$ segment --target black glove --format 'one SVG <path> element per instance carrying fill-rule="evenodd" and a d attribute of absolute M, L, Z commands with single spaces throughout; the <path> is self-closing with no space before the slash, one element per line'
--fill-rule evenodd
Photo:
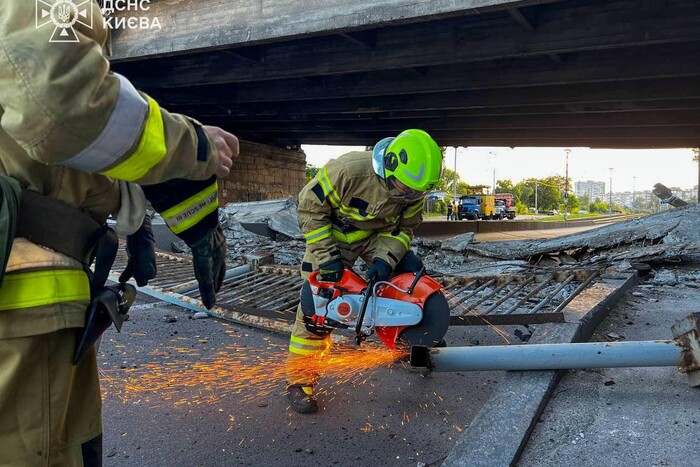
<path fill-rule="evenodd" d="M 338 282 L 341 278 L 343 274 L 344 269 L 344 265 L 341 259 L 335 259 L 319 265 L 319 280 L 326 282 Z"/>
<path fill-rule="evenodd" d="M 126 244 L 126 248 L 128 256 L 128 262 L 126 267 L 119 278 L 119 283 L 125 283 L 132 277 L 135 279 L 138 286 L 142 287 L 147 285 L 149 280 L 155 278 L 157 271 L 155 252 L 155 242 L 149 215 L 147 214 L 144 219 L 142 226 L 134 234 L 127 236 Z"/>
<path fill-rule="evenodd" d="M 193 264 L 195 277 L 198 282 L 202 301 L 207 309 L 211 309 L 216 303 L 216 294 L 220 289 L 223 282 L 226 269 L 226 239 L 219 225 L 217 227 L 211 230 L 203 237 L 190 245 L 193 257 Z"/>
<path fill-rule="evenodd" d="M 385 260 L 378 258 L 374 258 L 372 266 L 368 270 L 366 276 L 369 280 L 377 282 L 378 281 L 386 281 L 392 276 L 393 268 Z"/>

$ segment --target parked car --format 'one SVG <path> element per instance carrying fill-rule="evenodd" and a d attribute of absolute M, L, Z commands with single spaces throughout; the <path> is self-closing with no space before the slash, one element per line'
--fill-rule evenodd
<path fill-rule="evenodd" d="M 550 210 L 547 212 L 547 216 L 548 215 L 552 216 L 557 215 L 559 214 L 557 210 Z"/>

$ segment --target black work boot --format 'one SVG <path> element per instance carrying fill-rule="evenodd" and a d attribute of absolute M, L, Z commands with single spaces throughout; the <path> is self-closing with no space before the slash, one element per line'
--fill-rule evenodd
<path fill-rule="evenodd" d="M 287 396 L 292 408 L 295 412 L 306 414 L 318 412 L 318 404 L 313 392 L 313 386 L 295 385 L 291 385 L 287 387 Z"/>

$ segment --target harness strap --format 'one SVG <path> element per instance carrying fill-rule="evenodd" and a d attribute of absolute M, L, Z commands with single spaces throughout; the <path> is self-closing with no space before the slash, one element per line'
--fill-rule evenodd
<path fill-rule="evenodd" d="M 90 264 L 93 250 L 102 234 L 102 227 L 87 215 L 61 201 L 41 195 L 23 188 L 17 222 L 16 237 L 23 237 L 36 244 L 46 247 L 75 259 L 86 265 Z"/>

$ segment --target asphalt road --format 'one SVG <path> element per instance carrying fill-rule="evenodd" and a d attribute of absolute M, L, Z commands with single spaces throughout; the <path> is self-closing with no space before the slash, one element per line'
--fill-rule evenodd
<path fill-rule="evenodd" d="M 518 465 L 522 467 L 573 465 L 580 467 L 617 466 L 700 466 L 697 449 L 700 444 L 700 390 L 689 386 L 685 375 L 678 373 L 674 367 L 655 368 L 628 368 L 596 369 L 567 372 L 555 391 L 532 435 Z M 634 288 L 630 296 L 616 305 L 609 316 L 599 327 L 591 341 L 672 339 L 670 326 L 692 312 L 697 312 L 700 299 L 700 288 L 682 285 L 672 286 L 660 286 L 642 282 Z M 689 269 L 700 276 L 700 268 Z"/>
<path fill-rule="evenodd" d="M 291 412 L 283 395 L 284 381 L 273 374 L 262 384 L 245 385 L 240 395 L 231 392 L 236 373 L 235 364 L 223 372 L 224 376 L 213 389 L 203 390 L 191 381 L 192 365 L 207 361 L 221 351 L 253 356 L 261 362 L 278 361 L 287 343 L 287 338 L 268 332 L 211 319 L 194 320 L 189 311 L 140 295 L 128 321 L 119 335 L 111 330 L 103 338 L 98 363 L 104 374 L 104 445 L 106 466 L 207 466 L 230 465 L 300 466 L 331 465 L 411 466 L 439 463 L 449 452 L 465 427 L 489 397 L 501 377 L 500 373 L 438 373 L 425 377 L 396 365 L 364 374 L 352 383 L 336 384 L 321 400 L 322 411 L 313 415 L 302 415 Z M 470 339 L 478 339 L 483 345 L 503 342 L 492 330 L 484 327 L 462 327 L 450 329 L 446 339 L 450 345 L 467 345 Z M 135 394 L 126 391 L 127 383 L 148 387 L 152 373 L 171 375 L 171 385 L 152 394 L 141 390 Z M 165 315 L 176 316 L 177 322 L 164 322 Z M 512 337 L 515 328 L 504 328 Z M 324 379 L 321 384 L 327 386 L 334 382 Z M 265 387 L 273 390 L 265 395 Z"/>

